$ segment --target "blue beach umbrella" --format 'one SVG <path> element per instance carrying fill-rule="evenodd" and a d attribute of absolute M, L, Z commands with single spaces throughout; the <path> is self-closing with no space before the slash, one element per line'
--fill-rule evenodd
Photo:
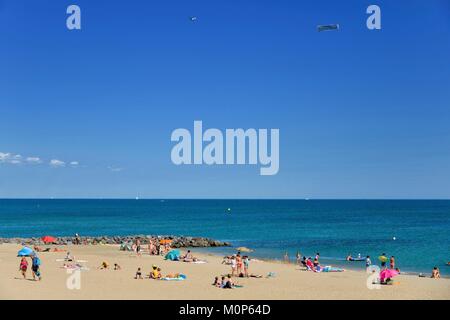
<path fill-rule="evenodd" d="M 18 257 L 26 257 L 32 255 L 34 252 L 31 248 L 27 247 L 23 247 L 19 252 L 18 250 Z"/>

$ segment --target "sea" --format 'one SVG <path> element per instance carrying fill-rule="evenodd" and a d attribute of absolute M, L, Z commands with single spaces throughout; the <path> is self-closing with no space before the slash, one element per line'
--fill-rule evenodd
<path fill-rule="evenodd" d="M 365 269 L 365 262 L 348 262 L 344 260 L 348 255 L 365 257 L 369 255 L 374 264 L 379 263 L 378 258 L 384 252 L 388 257 L 395 256 L 396 264 L 403 273 L 423 273 L 430 274 L 433 267 L 439 267 L 443 276 L 450 276 L 450 268 L 447 264 L 450 260 L 450 200 L 233 200 L 109 199 L 0 199 L 0 237 L 40 237 L 45 235 L 60 236 L 71 236 L 77 233 L 83 236 L 118 235 L 178 235 L 207 237 L 230 242 L 233 247 L 200 249 L 195 250 L 225 255 L 236 252 L 236 248 L 244 246 L 255 251 L 250 255 L 255 258 L 283 260 L 286 253 L 293 262 L 297 253 L 307 257 L 320 253 L 322 264 L 339 266 L 350 269 Z"/>

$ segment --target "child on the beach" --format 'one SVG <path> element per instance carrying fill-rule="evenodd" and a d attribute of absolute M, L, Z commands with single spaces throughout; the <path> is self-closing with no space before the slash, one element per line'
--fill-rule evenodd
<path fill-rule="evenodd" d="M 19 269 L 20 270 L 22 274 L 24 279 L 26 279 L 26 274 L 28 266 L 28 263 L 25 257 L 22 257 L 20 264 Z"/>
<path fill-rule="evenodd" d="M 135 277 L 135 279 L 143 279 L 142 274 L 140 266 L 137 270 Z"/>
<path fill-rule="evenodd" d="M 114 265 L 114 270 L 121 270 L 120 264 L 119 266 L 116 262 Z"/>
<path fill-rule="evenodd" d="M 160 279 L 162 277 L 161 272 L 161 268 L 156 267 L 158 266 L 153 265 L 152 268 L 152 270 L 150 274 L 150 278 L 153 279 Z"/>
<path fill-rule="evenodd" d="M 105 261 L 103 261 L 99 268 L 100 270 L 104 270 L 109 269 L 109 264 Z"/>

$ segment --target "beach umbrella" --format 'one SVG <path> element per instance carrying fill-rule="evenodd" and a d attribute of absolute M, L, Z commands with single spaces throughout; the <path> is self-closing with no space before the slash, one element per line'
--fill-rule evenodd
<path fill-rule="evenodd" d="M 240 247 L 236 249 L 237 251 L 249 253 L 253 252 L 255 250 L 250 249 L 246 247 Z"/>
<path fill-rule="evenodd" d="M 44 236 L 41 238 L 44 243 L 47 244 L 56 242 L 57 240 L 56 238 L 48 235 L 46 236 Z"/>
<path fill-rule="evenodd" d="M 386 280 L 384 279 L 392 278 L 398 275 L 399 273 L 399 272 L 393 269 L 386 269 L 380 272 L 380 281 L 383 282 Z"/>
<path fill-rule="evenodd" d="M 160 240 L 160 243 L 161 245 L 170 244 L 172 243 L 172 240 L 168 239 L 162 239 L 164 240 Z"/>
<path fill-rule="evenodd" d="M 26 257 L 30 256 L 35 253 L 34 252 L 31 248 L 27 247 L 23 247 L 22 249 L 18 251 L 18 257 Z"/>

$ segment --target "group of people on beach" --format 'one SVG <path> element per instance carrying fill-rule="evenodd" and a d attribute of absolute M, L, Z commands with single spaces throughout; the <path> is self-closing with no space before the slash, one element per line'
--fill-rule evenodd
<path fill-rule="evenodd" d="M 39 282 L 42 278 L 41 274 L 40 269 L 41 262 L 39 258 L 36 254 L 32 254 L 34 255 L 30 255 L 32 267 L 31 265 L 31 268 L 33 280 L 37 281 L 36 280 L 36 277 L 37 278 Z M 24 279 L 26 279 L 27 272 L 29 264 L 26 257 L 22 257 L 20 262 L 19 269 Z"/>
<path fill-rule="evenodd" d="M 227 264 L 231 266 L 231 277 L 235 276 L 244 277 L 249 277 L 249 273 L 250 259 L 248 255 L 246 255 L 242 256 L 240 251 L 236 254 L 232 254 L 234 255 L 224 257 L 222 264 Z"/>

